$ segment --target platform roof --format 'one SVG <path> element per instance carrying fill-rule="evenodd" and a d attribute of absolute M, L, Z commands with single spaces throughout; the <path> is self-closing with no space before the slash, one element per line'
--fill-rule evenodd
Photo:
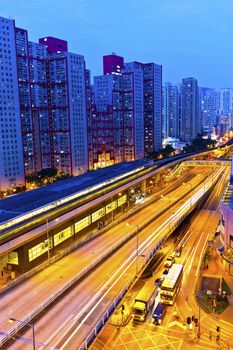
<path fill-rule="evenodd" d="M 144 160 L 137 160 L 139 161 L 121 163 L 108 167 L 85 173 L 85 174 L 63 180 L 32 190 L 5 198 L 0 201 L 0 223 L 11 219 L 19 215 L 40 207 L 80 191 L 91 187 L 113 178 L 134 170 L 142 166 L 149 165 L 149 162 Z"/>

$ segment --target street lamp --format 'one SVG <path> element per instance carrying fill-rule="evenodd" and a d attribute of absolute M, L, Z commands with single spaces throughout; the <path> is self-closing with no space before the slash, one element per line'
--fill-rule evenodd
<path fill-rule="evenodd" d="M 137 276 L 138 268 L 138 264 L 139 248 L 139 238 L 138 236 L 139 232 L 139 228 L 137 224 L 126 223 L 127 226 L 131 226 L 135 228 L 136 228 L 136 274 Z"/>
<path fill-rule="evenodd" d="M 36 350 L 35 341 L 35 329 L 34 324 L 28 323 L 24 324 L 26 323 L 24 321 L 16 319 L 12 317 L 9 318 L 9 323 L 17 322 L 20 323 L 27 325 L 31 327 L 32 327 L 32 338 L 33 350 Z"/>

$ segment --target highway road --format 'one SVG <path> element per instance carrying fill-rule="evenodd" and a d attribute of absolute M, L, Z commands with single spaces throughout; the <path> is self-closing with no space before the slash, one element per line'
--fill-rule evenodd
<path fill-rule="evenodd" d="M 40 320 L 36 322 L 36 338 L 43 344 L 53 344 L 52 348 L 70 349 L 77 348 L 77 344 L 82 337 L 80 327 L 72 337 L 69 343 L 67 339 L 80 322 L 84 305 L 86 308 L 86 312 L 96 304 L 96 295 L 105 281 L 108 280 L 119 267 L 123 268 L 126 261 L 128 266 L 135 254 L 135 237 L 118 252 L 81 282 L 65 297 L 60 300 L 58 304 L 54 305 Z M 135 228 L 126 225 L 124 220 L 121 224 L 76 251 L 40 273 L 0 298 L 2 306 L 0 325 L 2 333 L 8 331 L 10 326 L 7 322 L 8 317 L 14 317 L 18 319 L 23 319 L 24 315 L 50 295 L 63 284 L 81 269 L 92 261 L 100 252 L 105 251 L 115 243 L 121 236 L 131 231 Z M 130 220 L 134 225 L 140 225 L 149 217 L 164 210 L 164 206 L 170 207 L 167 211 L 145 229 L 140 232 L 139 237 L 139 246 L 141 246 L 150 233 L 154 231 L 164 220 L 168 219 L 171 210 L 177 211 L 179 204 L 172 205 L 179 196 L 183 196 L 187 192 L 195 192 L 195 187 L 211 170 L 206 166 L 202 172 L 202 176 L 198 176 L 195 169 L 191 171 L 195 175 L 190 182 L 186 180 L 188 174 L 184 175 L 183 179 L 185 183 L 181 186 L 173 191 L 167 196 L 162 197 L 154 203 L 141 210 L 135 217 L 131 217 Z M 104 305 L 112 302 L 112 298 L 111 293 L 116 294 L 135 269 L 135 261 L 125 276 L 119 282 L 115 290 L 111 292 L 107 299 L 103 300 Z M 16 349 L 30 349 L 31 345 L 19 340 L 9 348 Z M 95 310 L 96 317 L 92 315 L 92 321 L 88 321 L 85 328 L 85 334 L 89 331 L 90 325 L 94 324 L 99 314 L 98 310 Z M 30 329 L 25 335 L 25 339 L 30 339 Z M 103 309 L 102 305 L 97 307 Z M 191 186 L 187 185 L 191 182 Z"/>
<path fill-rule="evenodd" d="M 134 349 L 149 349 L 162 350 L 169 349 L 186 350 L 201 349 L 205 350 L 218 349 L 233 349 L 233 335 L 232 322 L 228 322 L 221 320 L 221 316 L 208 315 L 202 310 L 200 310 L 201 327 L 201 339 L 196 338 L 197 328 L 190 330 L 184 325 L 188 316 L 193 316 L 198 317 L 198 308 L 195 296 L 195 288 L 200 277 L 200 269 L 201 263 L 206 246 L 208 240 L 213 238 L 220 216 L 218 209 L 220 200 L 228 178 L 225 173 L 220 179 L 218 183 L 203 207 L 195 217 L 185 235 L 186 244 L 183 250 L 181 257 L 176 259 L 176 262 L 184 264 L 184 276 L 181 290 L 177 298 L 175 305 L 171 307 L 167 307 L 167 314 L 163 321 L 161 326 L 155 326 L 151 318 L 145 323 L 135 325 L 131 322 L 126 326 L 118 330 L 113 326 L 108 324 L 95 341 L 91 347 L 91 350 L 110 349 L 114 350 L 123 349 L 127 350 Z M 221 341 L 219 345 L 216 342 L 216 326 L 221 326 Z M 151 280 L 154 280 L 161 275 L 164 268 L 162 263 L 160 268 L 157 273 Z M 171 242 L 169 255 L 173 249 L 173 245 Z M 136 292 L 132 294 L 132 299 Z M 210 331 L 212 332 L 210 340 Z M 221 270 L 218 274 L 221 275 Z"/>

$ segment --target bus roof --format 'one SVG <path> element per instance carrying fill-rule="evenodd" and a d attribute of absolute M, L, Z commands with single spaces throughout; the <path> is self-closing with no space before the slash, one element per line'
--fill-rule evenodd
<path fill-rule="evenodd" d="M 161 289 L 172 289 L 174 286 L 183 269 L 183 265 L 181 264 L 173 264 L 161 286 Z"/>

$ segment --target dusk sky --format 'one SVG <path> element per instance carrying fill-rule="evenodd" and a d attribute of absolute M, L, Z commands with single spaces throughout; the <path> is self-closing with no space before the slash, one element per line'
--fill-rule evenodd
<path fill-rule="evenodd" d="M 16 19 L 16 26 L 27 29 L 29 33 L 29 40 L 37 42 L 39 37 L 52 36 L 67 40 L 69 44 L 69 51 L 85 55 L 87 68 L 91 69 L 92 76 L 102 74 L 102 56 L 114 52 L 124 57 L 126 61 L 156 62 L 163 65 L 163 81 L 170 81 L 178 84 L 183 77 L 193 76 L 199 80 L 199 86 L 214 87 L 233 87 L 233 74 L 232 70 L 233 56 L 233 0 L 146 0 L 142 1 L 128 0 L 111 1 L 106 0 L 1 0 L 0 11 L 0 16 Z"/>

